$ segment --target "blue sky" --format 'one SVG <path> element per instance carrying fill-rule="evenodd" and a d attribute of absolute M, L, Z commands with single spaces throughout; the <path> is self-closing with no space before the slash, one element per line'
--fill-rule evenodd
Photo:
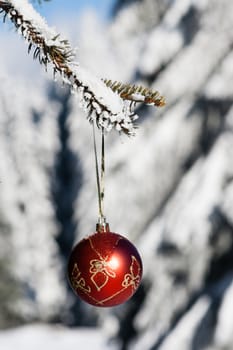
<path fill-rule="evenodd" d="M 101 17 L 105 19 L 107 18 L 112 7 L 115 1 L 116 0 L 52 0 L 48 2 L 44 2 L 40 5 L 35 5 L 34 1 L 34 6 L 38 9 L 42 16 L 46 17 L 48 20 L 61 14 L 70 13 L 74 14 L 78 16 L 82 14 L 83 11 L 87 8 L 94 8 L 99 15 Z"/>
<path fill-rule="evenodd" d="M 60 33 L 70 41 L 73 47 L 78 46 L 77 28 L 79 24 L 79 17 L 82 16 L 83 12 L 88 9 L 93 8 L 99 17 L 106 20 L 109 16 L 111 9 L 116 0 L 52 0 L 47 2 L 42 1 L 42 5 L 39 5 L 37 0 L 29 0 L 40 14 L 45 18 L 50 27 L 55 27 L 59 33 Z M 31 55 L 28 55 L 25 46 L 24 40 L 17 35 L 12 24 L 7 20 L 5 24 L 2 23 L 2 19 L 0 19 L 0 47 L 4 46 L 6 49 L 1 52 L 0 62 L 8 67 L 5 69 L 11 74 L 23 76 L 35 74 L 35 69 L 40 66 L 32 60 Z M 15 62 L 14 55 L 9 55 L 9 52 L 15 52 L 20 53 L 17 59 L 18 61 L 16 66 Z"/>
<path fill-rule="evenodd" d="M 38 0 L 29 0 L 35 8 L 46 20 L 50 26 L 54 26 L 60 28 L 62 33 L 63 28 L 62 23 L 59 22 L 59 20 L 63 18 L 65 22 L 69 21 L 69 17 L 73 21 L 77 19 L 82 15 L 85 10 L 90 9 L 94 9 L 97 15 L 103 20 L 108 20 L 112 8 L 116 0 L 59 0 L 41 1 L 41 4 L 38 4 Z M 1 18 L 0 19 L 0 36 L 7 32 L 9 32 L 9 29 L 13 27 L 9 23 L 3 25 Z M 61 24 L 58 27 L 58 22 Z"/>

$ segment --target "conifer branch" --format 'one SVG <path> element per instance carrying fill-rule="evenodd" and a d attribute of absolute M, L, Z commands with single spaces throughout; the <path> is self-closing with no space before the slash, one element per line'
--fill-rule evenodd
<path fill-rule="evenodd" d="M 110 80 L 105 79 L 104 82 L 107 86 L 111 88 L 114 92 L 118 93 L 121 98 L 125 100 L 130 100 L 136 102 L 142 102 L 149 105 L 153 105 L 159 107 L 163 107 L 165 104 L 165 98 L 158 93 L 160 92 L 144 87 L 145 86 L 126 84 L 116 81 L 113 82 Z"/>
<path fill-rule="evenodd" d="M 61 35 L 57 33 L 47 25 L 43 18 L 34 10 L 31 4 L 26 0 L 0 0 L 0 11 L 3 15 L 3 21 L 9 18 L 17 30 L 24 38 L 28 43 L 28 52 L 33 51 L 33 58 L 39 60 L 40 64 L 44 65 L 46 70 L 48 65 L 51 65 L 55 76 L 59 72 L 64 82 L 69 84 L 72 91 L 80 95 L 81 105 L 86 112 L 90 122 L 96 122 L 97 126 L 103 128 L 107 131 L 114 129 L 131 136 L 134 132 L 134 121 L 138 118 L 132 109 L 132 102 L 141 102 L 161 107 L 165 104 L 164 98 L 157 92 L 141 86 L 134 86 L 108 80 L 101 80 L 94 77 L 74 61 L 75 54 L 68 40 L 61 38 Z M 125 104 L 122 100 L 126 100 Z"/>

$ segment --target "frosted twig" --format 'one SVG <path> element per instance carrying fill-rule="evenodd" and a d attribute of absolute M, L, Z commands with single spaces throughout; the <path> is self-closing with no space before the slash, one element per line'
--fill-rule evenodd
<path fill-rule="evenodd" d="M 49 27 L 43 18 L 38 14 L 27 0 L 0 0 L 0 13 L 3 13 L 4 22 L 8 16 L 18 31 L 28 43 L 28 51 L 34 50 L 33 55 L 34 59 L 38 59 L 40 63 L 44 65 L 46 69 L 49 63 L 52 67 L 55 76 L 58 72 L 62 77 L 64 82 L 70 85 L 72 91 L 80 95 L 81 106 L 87 114 L 89 121 L 96 122 L 97 126 L 103 128 L 107 131 L 115 129 L 128 135 L 134 134 L 134 122 L 138 117 L 132 110 L 131 103 L 122 101 L 125 100 L 153 104 L 161 107 L 164 103 L 164 99 L 157 92 L 153 93 L 151 90 L 122 84 L 116 88 L 116 82 L 112 83 L 111 81 L 98 79 L 85 69 L 80 67 L 78 63 L 74 61 L 75 55 L 74 51 L 68 41 L 53 29 Z"/>

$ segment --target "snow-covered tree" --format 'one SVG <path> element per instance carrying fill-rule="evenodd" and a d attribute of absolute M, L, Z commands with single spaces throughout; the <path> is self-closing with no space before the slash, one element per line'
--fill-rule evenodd
<path fill-rule="evenodd" d="M 121 144 L 109 140 L 110 151 L 107 206 L 111 224 L 122 232 L 128 232 L 141 249 L 145 267 L 144 284 L 136 299 L 114 312 L 119 322 L 119 337 L 123 349 L 176 349 L 205 348 L 221 349 L 232 344 L 232 323 L 222 308 L 231 292 L 232 280 L 232 256 L 233 252 L 231 179 L 232 145 L 231 125 L 232 109 L 231 73 L 232 57 L 232 41 L 231 28 L 232 5 L 228 0 L 220 3 L 213 1 L 167 1 L 130 1 L 122 2 L 107 33 L 108 46 L 101 43 L 95 60 L 90 59 L 92 47 L 87 44 L 96 32 L 102 38 L 104 33 L 95 31 L 95 22 L 88 17 L 83 20 L 83 46 L 89 53 L 88 63 L 94 67 L 111 51 L 113 65 L 107 74 L 121 74 L 119 79 L 153 85 L 166 95 L 167 107 L 159 112 L 143 107 L 138 109 L 140 127 L 137 137 L 132 141 Z M 83 187 L 83 194 L 79 198 L 79 219 L 84 231 L 90 229 L 84 213 L 91 208 L 92 198 L 87 199 L 87 188 Z M 159 14 L 151 9 L 157 3 Z M 106 318 L 104 324 L 110 321 Z"/>

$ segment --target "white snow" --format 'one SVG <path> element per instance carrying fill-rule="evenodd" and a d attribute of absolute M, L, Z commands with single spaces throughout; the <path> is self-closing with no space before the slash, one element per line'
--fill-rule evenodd
<path fill-rule="evenodd" d="M 50 326 L 39 324 L 26 326 L 10 330 L 0 331 L 0 346 L 1 350 L 39 350 L 43 349 L 58 350 L 71 350 L 75 349 L 96 350 L 112 350 L 116 349 L 112 345 L 107 343 L 107 340 L 101 330 L 97 329 L 89 329 L 85 328 L 77 329 L 68 329 L 61 326 Z"/>
<path fill-rule="evenodd" d="M 148 39 L 141 59 L 139 63 L 139 70 L 145 74 L 151 74 L 158 69 L 176 54 L 181 48 L 184 40 L 180 31 L 175 29 L 171 30 L 163 27 L 157 27 L 150 35 Z"/>
<path fill-rule="evenodd" d="M 11 228 L 5 238 L 5 245 L 9 244 L 11 249 L 11 272 L 19 283 L 25 284 L 27 290 L 33 292 L 36 298 L 29 300 L 27 295 L 20 294 L 18 300 L 10 307 L 30 318 L 38 312 L 46 318 L 51 316 L 65 301 L 65 289 L 61 279 L 61 264 L 57 256 L 57 247 L 54 238 L 57 233 L 57 225 L 54 221 L 55 215 L 50 196 L 50 181 L 48 174 L 54 165 L 54 158 L 59 146 L 57 135 L 57 125 L 56 116 L 59 111 L 59 106 L 54 103 L 49 104 L 45 87 L 38 79 L 37 84 L 29 81 L 25 82 L 18 77 L 5 76 L 0 70 L 0 94 L 1 98 L 0 109 L 0 131 L 1 135 L 0 142 L 0 164 L 1 198 L 0 209 L 1 215 Z M 33 122 L 33 112 L 40 119 L 37 124 Z M 21 254 L 15 254 L 16 250 Z"/>
<path fill-rule="evenodd" d="M 166 339 L 159 348 L 159 350 L 184 350 L 191 349 L 192 341 L 193 334 L 198 326 L 201 320 L 205 315 L 210 305 L 210 299 L 206 297 L 201 297 L 191 309 L 181 320 L 170 334 L 167 335 Z M 146 329 L 140 340 L 139 339 L 130 349 L 134 350 L 149 349 L 151 343 L 158 335 L 155 328 L 151 328 L 147 330 Z"/>
<path fill-rule="evenodd" d="M 72 70 L 77 77 L 77 78 L 81 83 L 82 81 L 83 86 L 88 86 L 100 103 L 107 107 L 111 109 L 112 113 L 117 113 L 124 108 L 124 105 L 122 99 L 115 93 L 110 89 L 106 87 L 106 85 L 102 82 L 100 78 L 98 78 L 87 69 L 83 67 L 77 66 L 72 66 Z"/>
<path fill-rule="evenodd" d="M 217 327 L 215 335 L 215 339 L 218 346 L 221 348 L 227 347 L 228 344 L 232 344 L 233 338 L 233 302 L 232 303 L 233 297 L 233 283 L 232 283 L 225 293 L 225 296 L 219 312 Z"/>
<path fill-rule="evenodd" d="M 160 350 L 171 350 L 169 349 L 178 350 L 184 350 L 191 349 L 192 345 L 193 335 L 200 322 L 207 312 L 210 305 L 210 299 L 206 297 L 202 297 L 193 307 L 183 318 L 172 333 L 168 336 L 166 341 L 164 343 L 160 348 Z"/>
<path fill-rule="evenodd" d="M 220 64 L 219 68 L 211 78 L 208 82 L 205 89 L 205 93 L 207 97 L 212 98 L 217 98 L 221 97 L 226 98 L 231 98 L 232 94 L 233 71 L 233 54 L 231 51 L 226 57 L 222 63 Z"/>
<path fill-rule="evenodd" d="M 187 12 L 190 8 L 192 6 L 194 6 L 200 9 L 204 9 L 207 5 L 208 4 L 208 0 L 176 0 L 167 12 L 164 18 L 163 23 L 168 27 L 172 29 L 173 27 L 173 29 L 178 26 L 179 26 L 179 22 L 182 18 Z"/>
<path fill-rule="evenodd" d="M 62 39 L 60 35 L 58 37 L 58 34 L 54 28 L 50 28 L 47 24 L 45 20 L 38 12 L 34 10 L 33 6 L 27 1 L 29 0 L 11 0 L 9 1 L 19 13 L 23 15 L 23 19 L 29 21 L 36 28 L 38 32 L 42 34 L 45 41 L 48 46 L 55 45 L 61 47 L 63 46 L 62 42 L 63 38 Z M 68 50 L 66 46 L 62 47 L 66 50 Z M 14 9 L 13 12 L 14 14 Z"/>

